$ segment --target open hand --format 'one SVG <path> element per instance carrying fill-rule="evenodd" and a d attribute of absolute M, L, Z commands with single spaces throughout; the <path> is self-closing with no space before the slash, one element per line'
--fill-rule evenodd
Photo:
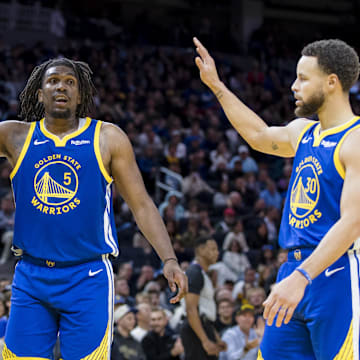
<path fill-rule="evenodd" d="M 298 304 L 303 297 L 308 282 L 306 278 L 297 271 L 294 271 L 292 274 L 274 286 L 270 294 L 263 304 L 264 306 L 264 318 L 267 319 L 267 325 L 272 326 L 275 317 L 277 314 L 276 327 L 281 327 L 282 323 L 287 324 L 290 320 Z"/>
<path fill-rule="evenodd" d="M 196 50 L 199 56 L 195 57 L 195 62 L 200 72 L 200 77 L 203 83 L 207 85 L 211 90 L 212 87 L 220 82 L 215 63 L 213 59 L 210 55 L 207 50 L 198 39 L 194 36 L 193 40 L 196 47 Z"/>

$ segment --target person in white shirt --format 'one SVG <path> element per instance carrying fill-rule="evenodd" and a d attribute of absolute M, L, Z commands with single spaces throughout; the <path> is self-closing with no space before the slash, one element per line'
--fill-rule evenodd
<path fill-rule="evenodd" d="M 235 318 L 237 325 L 225 331 L 221 339 L 227 344 L 227 350 L 220 353 L 219 360 L 256 360 L 259 347 L 260 341 L 253 327 L 255 319 L 253 306 L 248 304 L 243 304 L 236 313 L 236 317 Z"/>
<path fill-rule="evenodd" d="M 138 311 L 136 315 L 137 323 L 137 325 L 130 333 L 134 339 L 140 343 L 145 336 L 148 332 L 150 328 L 150 322 L 151 308 L 150 304 L 146 303 L 142 303 L 136 306 Z"/>

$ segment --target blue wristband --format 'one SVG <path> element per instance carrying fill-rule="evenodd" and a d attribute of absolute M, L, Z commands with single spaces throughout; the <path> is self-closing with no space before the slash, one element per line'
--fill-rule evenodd
<path fill-rule="evenodd" d="M 302 268 L 298 267 L 295 270 L 301 273 L 307 280 L 310 286 L 312 284 L 312 280 L 310 276 L 307 271 Z"/>

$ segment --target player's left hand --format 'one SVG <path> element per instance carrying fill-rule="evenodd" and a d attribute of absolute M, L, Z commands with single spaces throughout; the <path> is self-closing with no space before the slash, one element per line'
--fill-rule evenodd
<path fill-rule="evenodd" d="M 276 327 L 281 327 L 282 323 L 287 324 L 290 320 L 298 304 L 303 297 L 308 282 L 304 276 L 295 270 L 292 274 L 274 286 L 270 294 L 263 304 L 264 306 L 264 318 L 267 319 L 267 325 L 272 326 L 275 317 L 277 314 Z"/>
<path fill-rule="evenodd" d="M 184 297 L 188 291 L 188 280 L 186 275 L 181 269 L 177 261 L 169 261 L 164 264 L 163 272 L 165 277 L 168 281 L 169 286 L 172 292 L 174 292 L 178 289 L 177 295 L 170 299 L 170 303 L 174 304 L 180 301 L 180 299 Z"/>

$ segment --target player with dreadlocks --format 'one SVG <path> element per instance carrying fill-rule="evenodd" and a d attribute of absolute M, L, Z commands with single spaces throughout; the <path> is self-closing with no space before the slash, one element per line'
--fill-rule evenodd
<path fill-rule="evenodd" d="M 154 247 L 164 263 L 164 273 L 173 292 L 178 287 L 178 293 L 170 302 L 177 302 L 187 290 L 187 281 L 178 264 L 164 225 L 156 208 L 146 191 L 134 158 L 133 151 L 127 136 L 116 126 L 87 117 L 93 105 L 94 86 L 91 79 L 92 72 L 86 63 L 64 59 L 48 60 L 34 69 L 20 97 L 21 115 L 25 121 L 5 121 L 0 124 L 0 155 L 6 156 L 13 167 L 11 178 L 16 206 L 13 247 L 16 254 L 21 256 L 15 271 L 12 290 L 12 307 L 5 337 L 3 359 L 53 359 L 52 351 L 58 334 L 63 360 L 88 359 L 108 359 L 112 337 L 113 321 L 113 274 L 109 256 L 116 257 L 119 252 L 113 215 L 111 185 L 112 181 L 131 209 L 139 227 Z"/>

